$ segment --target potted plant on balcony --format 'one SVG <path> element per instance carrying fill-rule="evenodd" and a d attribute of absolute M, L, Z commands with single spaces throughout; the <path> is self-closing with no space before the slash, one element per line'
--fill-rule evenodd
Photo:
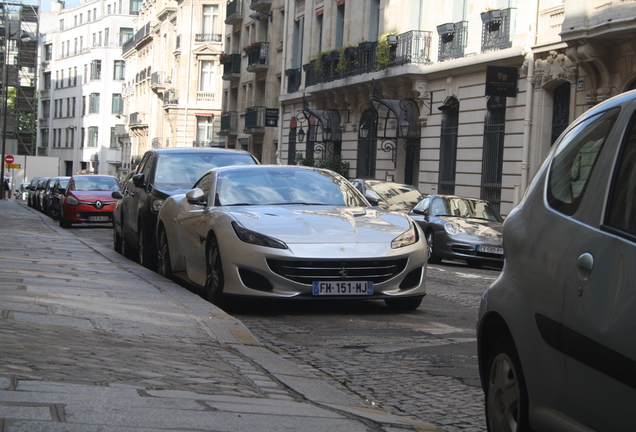
<path fill-rule="evenodd" d="M 258 51 L 260 49 L 261 43 L 259 42 L 252 42 L 252 43 L 244 47 L 243 46 L 243 50 L 248 54 L 251 54 Z"/>
<path fill-rule="evenodd" d="M 376 65 L 375 70 L 383 70 L 387 68 L 390 64 L 392 60 L 391 57 L 391 52 L 392 48 L 395 49 L 395 45 L 389 45 L 389 36 L 397 36 L 397 33 L 393 32 L 389 32 L 381 35 L 378 41 L 376 52 Z"/>
<path fill-rule="evenodd" d="M 221 64 L 225 64 L 229 62 L 231 60 L 231 56 L 230 54 L 222 53 L 220 56 L 219 60 Z"/>
<path fill-rule="evenodd" d="M 357 63 L 355 57 L 356 51 L 356 47 L 352 45 L 348 45 L 340 48 L 339 50 L 341 53 L 336 66 L 335 70 L 339 73 L 343 73 L 348 69 L 350 65 L 356 65 Z"/>

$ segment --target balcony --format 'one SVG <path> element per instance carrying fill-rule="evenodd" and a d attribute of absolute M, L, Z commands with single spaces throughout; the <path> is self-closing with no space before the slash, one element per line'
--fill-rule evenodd
<path fill-rule="evenodd" d="M 248 57 L 247 72 L 256 72 L 260 70 L 267 70 L 268 66 L 268 62 L 269 42 L 256 42 L 244 48 L 244 50 Z"/>
<path fill-rule="evenodd" d="M 212 140 L 204 140 L 202 141 L 193 141 L 193 147 L 199 147 L 197 148 L 204 147 L 223 147 L 224 143 L 220 142 L 216 142 Z"/>
<path fill-rule="evenodd" d="M 143 42 L 150 39 L 152 37 L 150 29 L 150 23 L 148 23 L 141 28 L 141 29 L 136 32 L 134 36 L 126 41 L 122 46 L 122 54 L 124 54 Z"/>
<path fill-rule="evenodd" d="M 250 9 L 253 10 L 258 10 L 269 11 L 271 7 L 272 3 L 272 0 L 251 0 L 250 3 Z"/>
<path fill-rule="evenodd" d="M 237 111 L 230 111 L 226 112 L 221 112 L 221 123 L 219 133 L 220 136 L 234 135 L 238 135 L 238 120 L 239 116 Z"/>
<path fill-rule="evenodd" d="M 140 112 L 134 112 L 136 113 L 131 113 L 129 117 L 129 127 L 133 128 L 134 127 L 147 126 L 145 122 L 144 121 L 144 113 Z"/>
<path fill-rule="evenodd" d="M 443 61 L 463 57 L 467 39 L 467 31 L 468 21 L 461 21 L 456 23 L 449 23 L 438 26 L 437 31 L 440 37 L 439 40 L 439 44 L 438 61 Z"/>
<path fill-rule="evenodd" d="M 243 132 L 247 134 L 256 134 L 265 132 L 265 127 L 266 107 L 262 106 L 258 106 L 254 107 L 250 107 L 246 108 L 245 115 L 245 127 Z"/>
<path fill-rule="evenodd" d="M 418 31 L 414 30 L 398 35 L 388 42 L 388 51 L 381 56 L 379 50 L 387 49 L 386 44 L 382 49 L 377 42 L 364 42 L 356 46 L 344 47 L 322 55 L 320 59 L 313 60 L 308 64 L 302 65 L 306 75 L 305 80 L 306 87 L 358 75 L 366 74 L 387 68 L 407 64 L 430 64 L 430 50 L 432 38 L 432 31 Z M 288 93 L 293 88 L 292 83 L 288 81 Z"/>
<path fill-rule="evenodd" d="M 513 12 L 517 9 L 511 8 L 506 9 L 492 10 L 482 13 L 481 12 L 482 28 L 482 38 L 481 49 L 482 53 L 509 48 L 512 46 L 512 21 Z"/>
<path fill-rule="evenodd" d="M 240 78 L 241 66 L 241 54 L 236 53 L 238 54 L 221 55 L 221 60 L 220 60 L 223 65 L 223 71 L 222 80 L 230 80 Z"/>
<path fill-rule="evenodd" d="M 174 90 L 169 90 L 163 93 L 163 104 L 164 108 L 171 105 L 178 105 L 179 103 L 179 96 L 178 91 Z"/>
<path fill-rule="evenodd" d="M 151 147 L 154 149 L 158 149 L 162 148 L 162 138 L 153 138 L 151 142 Z"/>
<path fill-rule="evenodd" d="M 171 79 L 168 77 L 166 72 L 154 72 L 151 76 L 151 88 L 155 93 L 159 93 L 164 92 L 166 88 L 166 84 L 171 84 Z"/>
<path fill-rule="evenodd" d="M 225 24 L 229 25 L 240 24 L 243 19 L 243 4 L 242 0 L 235 0 L 231 1 L 228 1 L 226 9 L 226 15 Z"/>
<path fill-rule="evenodd" d="M 202 34 L 195 34 L 195 42 L 220 42 L 224 39 L 222 34 L 209 34 L 206 33 Z"/>
<path fill-rule="evenodd" d="M 213 102 L 216 100 L 216 96 L 215 92 L 197 91 L 197 102 L 202 102 L 206 103 Z"/>
<path fill-rule="evenodd" d="M 293 93 L 299 90 L 301 84 L 302 74 L 301 69 L 289 69 L 284 72 L 287 77 L 287 93 Z"/>

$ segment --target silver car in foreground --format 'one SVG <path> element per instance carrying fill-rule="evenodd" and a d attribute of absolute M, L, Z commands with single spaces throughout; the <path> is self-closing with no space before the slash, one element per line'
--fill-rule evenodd
<path fill-rule="evenodd" d="M 636 239 L 636 92 L 629 92 L 615 97 L 587 111 L 563 133 L 534 179 L 524 199 L 507 217 L 503 226 L 505 262 L 502 274 L 485 293 L 481 303 L 477 330 L 481 381 L 485 392 L 487 425 L 490 431 L 599 431 L 616 432 L 636 430 Z"/>
<path fill-rule="evenodd" d="M 207 300 L 217 303 L 226 295 L 289 299 L 384 299 L 389 307 L 408 310 L 418 308 L 425 294 L 425 280 L 427 253 L 425 239 L 421 230 L 406 214 L 386 211 L 371 207 L 368 201 L 344 178 L 329 170 L 297 166 L 257 165 L 215 168 L 204 174 L 188 193 L 169 197 L 160 209 L 157 230 L 158 257 L 160 273 L 167 277 L 177 277 L 204 289 Z"/>

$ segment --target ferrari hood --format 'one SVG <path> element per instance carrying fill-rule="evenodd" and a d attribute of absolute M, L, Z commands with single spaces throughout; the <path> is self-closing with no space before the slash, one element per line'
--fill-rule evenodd
<path fill-rule="evenodd" d="M 256 208 L 248 207 L 241 207 L 233 209 L 230 213 L 237 222 L 245 228 L 281 240 L 288 244 L 301 243 L 381 243 L 389 242 L 410 228 L 410 222 L 407 216 L 403 214 L 384 211 L 372 208 L 358 207 L 323 206 L 269 206 Z"/>

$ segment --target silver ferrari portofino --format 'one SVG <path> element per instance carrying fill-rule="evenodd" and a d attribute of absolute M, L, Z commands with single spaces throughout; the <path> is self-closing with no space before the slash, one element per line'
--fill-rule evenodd
<path fill-rule="evenodd" d="M 407 214 L 376 209 L 345 178 L 329 170 L 298 166 L 256 165 L 252 166 L 231 166 L 212 169 L 202 176 L 189 192 L 167 198 L 160 211 L 157 227 L 159 270 L 165 277 L 176 277 L 203 288 L 209 301 L 217 303 L 225 296 L 251 296 L 271 298 L 321 299 L 327 298 L 354 299 L 383 299 L 389 307 L 408 310 L 418 308 L 425 294 L 425 276 L 428 254 L 423 233 Z"/>

